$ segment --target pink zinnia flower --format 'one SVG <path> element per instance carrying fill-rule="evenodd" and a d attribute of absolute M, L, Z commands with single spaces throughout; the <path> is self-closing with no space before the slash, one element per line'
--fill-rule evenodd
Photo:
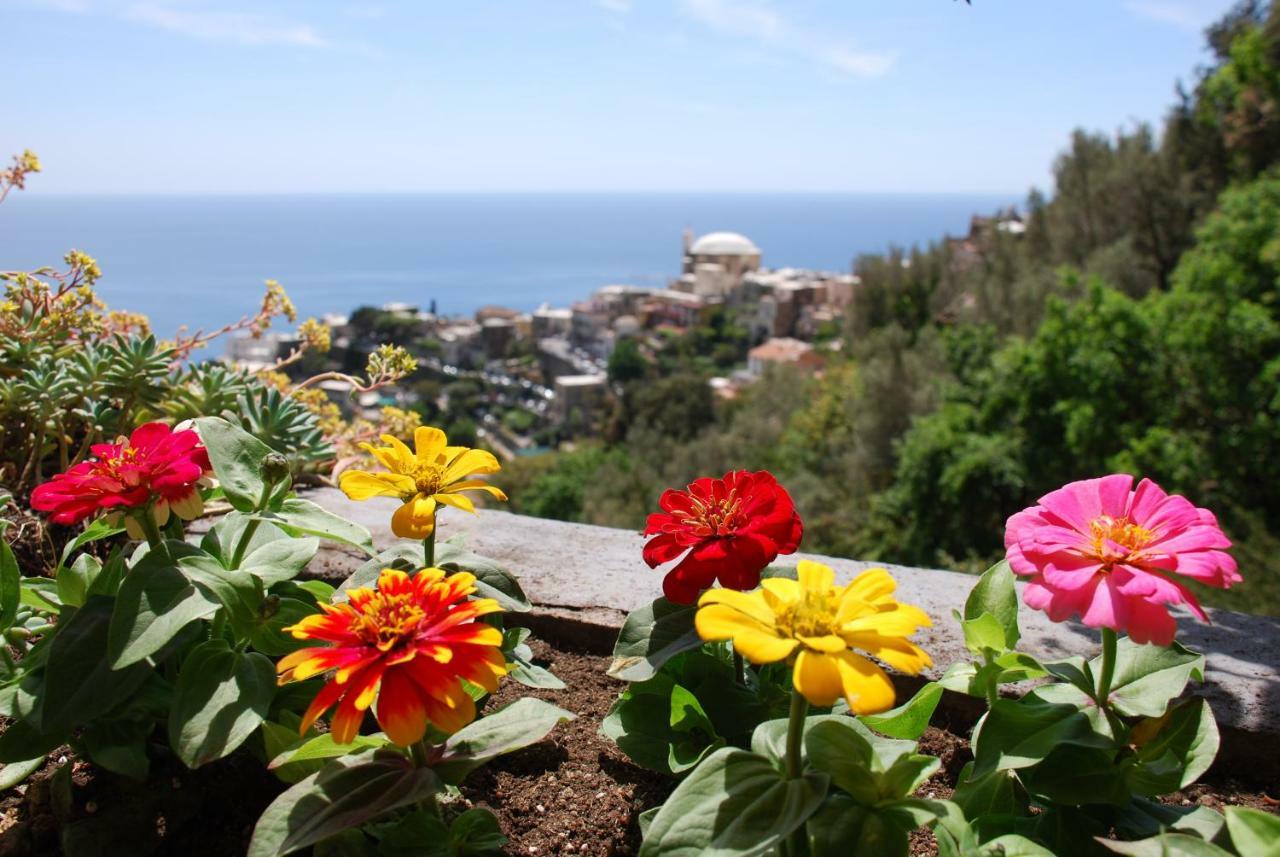
<path fill-rule="evenodd" d="M 1117 474 L 1072 483 L 1041 497 L 1038 504 L 1009 518 L 1004 539 L 1012 571 L 1029 579 L 1023 595 L 1027 604 L 1059 622 L 1078 614 L 1087 626 L 1125 631 L 1135 642 L 1168 645 L 1174 640 L 1176 624 L 1167 607 L 1182 603 L 1204 622 L 1209 619 L 1183 581 L 1183 577 L 1223 589 L 1241 581 L 1235 560 L 1221 549 L 1231 546 L 1211 511 L 1197 507 L 1180 495 L 1169 495 L 1147 478 L 1132 490 L 1133 476 Z"/>
<path fill-rule="evenodd" d="M 119 513 L 152 504 L 152 516 L 163 527 L 171 510 L 186 521 L 198 517 L 203 507 L 197 484 L 212 472 L 208 454 L 194 429 L 174 431 L 164 423 L 152 422 L 137 427 L 130 436 L 113 443 L 91 445 L 92 458 L 75 465 L 35 488 L 31 496 L 31 507 L 47 514 L 54 523 L 66 525 L 76 524 L 100 512 Z M 135 538 L 142 538 L 142 532 L 131 519 L 126 519 L 126 526 Z"/>

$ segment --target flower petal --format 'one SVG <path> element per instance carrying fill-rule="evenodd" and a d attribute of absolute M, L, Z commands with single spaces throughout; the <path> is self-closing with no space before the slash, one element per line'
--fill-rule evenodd
<path fill-rule="evenodd" d="M 437 505 L 433 498 L 416 495 L 400 507 L 392 516 L 392 532 L 400 538 L 418 540 L 424 539 L 434 531 L 434 513 Z"/>
<path fill-rule="evenodd" d="M 882 712 L 892 708 L 895 698 L 894 688 L 892 682 L 883 670 L 865 658 L 853 652 L 846 652 L 833 657 L 838 658 L 838 668 L 844 697 L 854 713 L 860 715 Z"/>
<path fill-rule="evenodd" d="M 426 703 L 413 680 L 402 669 L 389 669 L 384 675 L 378 695 L 376 713 L 379 725 L 393 743 L 402 746 L 408 746 L 422 739 L 425 734 L 428 723 Z"/>
<path fill-rule="evenodd" d="M 842 695 L 843 689 L 837 656 L 813 652 L 803 648 L 796 659 L 793 675 L 795 689 L 812 704 L 821 707 L 829 707 Z"/>
<path fill-rule="evenodd" d="M 695 625 L 701 638 L 708 641 L 732 640 L 736 651 L 755 664 L 773 663 L 788 657 L 799 644 L 796 640 L 778 636 L 775 630 L 750 616 L 725 604 L 710 604 L 699 609 L 695 617 Z"/>
<path fill-rule="evenodd" d="M 363 501 L 376 496 L 402 497 L 415 492 L 416 488 L 411 477 L 390 473 L 371 473 L 355 470 L 349 470 L 342 473 L 339 478 L 339 487 L 349 499 Z"/>

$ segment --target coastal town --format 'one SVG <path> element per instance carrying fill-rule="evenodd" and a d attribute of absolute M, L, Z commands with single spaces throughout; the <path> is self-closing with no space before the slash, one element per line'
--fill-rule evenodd
<path fill-rule="evenodd" d="M 403 347 L 418 360 L 418 372 L 401 382 L 372 392 L 353 391 L 345 380 L 329 380 L 320 385 L 349 416 L 372 416 L 386 404 L 417 411 L 427 418 L 447 421 L 462 438 L 484 443 L 505 458 L 535 453 L 599 433 L 626 382 L 668 374 L 675 363 L 704 377 L 715 396 L 730 400 L 776 365 L 790 365 L 805 374 L 817 374 L 844 340 L 841 334 L 861 281 L 857 274 L 763 265 L 763 250 L 745 235 L 721 230 L 699 236 L 683 233 L 679 275 L 662 288 L 610 283 L 567 308 L 544 304 L 531 312 L 493 305 L 480 307 L 470 318 L 437 314 L 434 299 L 425 308 L 401 302 L 359 307 L 349 315 L 328 314 L 322 320 L 331 330 L 331 348 L 321 364 L 311 359 L 289 367 L 295 373 L 359 367 L 382 342 Z M 274 366 L 300 345 L 297 333 L 270 332 L 263 336 L 232 339 L 223 360 L 251 370 Z M 967 237 L 948 239 L 956 265 L 973 264 L 992 230 L 1018 234 L 1025 226 L 1011 210 L 994 217 L 974 217 Z"/>

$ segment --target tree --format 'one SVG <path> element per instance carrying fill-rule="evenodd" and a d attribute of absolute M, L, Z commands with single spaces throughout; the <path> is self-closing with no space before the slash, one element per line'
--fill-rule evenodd
<path fill-rule="evenodd" d="M 649 364 L 636 341 L 628 338 L 618 341 L 608 360 L 607 371 L 609 380 L 614 383 L 625 383 L 642 379 L 648 374 Z"/>

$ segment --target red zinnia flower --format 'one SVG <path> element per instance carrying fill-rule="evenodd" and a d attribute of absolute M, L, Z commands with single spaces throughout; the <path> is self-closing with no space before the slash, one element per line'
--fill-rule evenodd
<path fill-rule="evenodd" d="M 164 423 L 152 422 L 137 427 L 130 436 L 111 444 L 97 444 L 90 447 L 93 458 L 78 464 L 33 489 L 30 505 L 36 510 L 49 513 L 51 521 L 65 525 L 76 524 L 101 511 L 118 512 L 145 506 L 153 501 L 152 514 L 161 526 L 167 521 L 170 510 L 186 521 L 197 517 L 204 508 L 196 484 L 212 471 L 208 455 L 195 430 L 174 431 Z M 131 535 L 141 539 L 142 534 L 131 529 Z"/>
<path fill-rule="evenodd" d="M 337 703 L 331 726 L 332 738 L 341 745 L 353 741 L 366 712 L 377 698 L 375 716 L 390 741 L 405 747 L 422 739 L 429 723 L 445 733 L 453 733 L 475 719 L 475 704 L 459 679 L 464 679 L 493 694 L 507 669 L 501 649 L 502 633 L 493 626 L 474 620 L 483 615 L 501 610 L 496 600 L 485 598 L 466 600 L 476 591 L 474 575 L 462 571 L 447 577 L 442 570 L 428 567 L 411 578 L 403 570 L 383 569 L 375 588 L 351 589 L 347 603 L 319 605 L 322 611 L 286 628 L 295 638 L 321 640 L 335 645 L 301 649 L 282 658 L 277 665 L 280 684 L 334 671 L 304 715 L 300 730 L 303 734 L 320 715 Z"/>
<path fill-rule="evenodd" d="M 673 603 L 692 604 L 700 592 L 711 587 L 717 579 L 725 587 L 746 592 L 759 585 L 761 571 L 779 555 L 796 551 L 804 529 L 790 497 L 769 472 L 728 472 L 723 479 L 701 478 L 690 484 L 685 491 L 667 490 L 659 501 L 665 512 L 650 514 L 644 535 L 655 535 L 644 547 L 644 560 L 653 568 L 686 554 L 663 581 L 664 595 Z"/>

